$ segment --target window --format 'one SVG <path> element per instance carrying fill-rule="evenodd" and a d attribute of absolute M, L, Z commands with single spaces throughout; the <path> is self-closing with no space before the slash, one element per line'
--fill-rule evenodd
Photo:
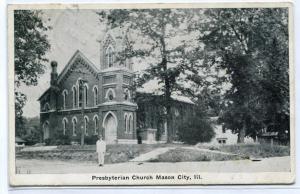
<path fill-rule="evenodd" d="M 109 46 L 106 51 L 106 57 L 107 65 L 108 67 L 112 67 L 113 65 L 113 56 L 114 58 L 113 54 L 113 50 L 111 46 Z"/>
<path fill-rule="evenodd" d="M 79 107 L 82 107 L 83 103 L 83 88 L 79 86 Z"/>
<path fill-rule="evenodd" d="M 72 87 L 73 99 L 73 108 L 77 107 L 78 105 L 77 101 L 78 97 L 77 98 L 78 95 L 76 86 L 74 86 Z"/>
<path fill-rule="evenodd" d="M 106 94 L 105 98 L 111 101 L 115 98 L 115 93 L 114 89 L 110 88 L 109 88 L 106 93 Z"/>
<path fill-rule="evenodd" d="M 67 125 L 68 120 L 65 118 L 64 117 L 62 124 L 63 122 L 63 135 L 66 135 Z"/>
<path fill-rule="evenodd" d="M 129 133 L 132 133 L 133 131 L 133 118 L 132 113 L 129 118 Z"/>
<path fill-rule="evenodd" d="M 126 101 L 131 99 L 130 93 L 129 89 L 126 88 L 124 91 L 124 98 Z"/>
<path fill-rule="evenodd" d="M 84 127 L 85 135 L 88 135 L 88 124 L 89 120 L 87 116 L 85 116 L 84 119 Z"/>
<path fill-rule="evenodd" d="M 94 118 L 94 131 L 95 129 L 94 133 L 95 135 L 98 134 L 98 131 L 99 119 L 97 115 L 95 115 Z"/>
<path fill-rule="evenodd" d="M 75 117 L 73 117 L 72 122 L 73 127 L 72 125 L 73 132 L 73 136 L 76 136 L 76 129 L 77 125 L 76 127 L 77 123 L 77 118 Z"/>
<path fill-rule="evenodd" d="M 180 115 L 179 110 L 176 108 L 175 107 L 174 114 L 175 112 L 175 117 L 181 116 Z"/>
<path fill-rule="evenodd" d="M 88 86 L 86 85 L 84 85 L 84 97 L 85 101 L 84 99 L 85 103 L 85 107 L 87 107 L 88 103 Z"/>
<path fill-rule="evenodd" d="M 221 144 L 226 144 L 226 139 L 218 139 L 218 143 Z"/>
<path fill-rule="evenodd" d="M 125 113 L 124 120 L 124 126 L 125 124 L 124 129 L 125 129 L 125 133 L 128 133 L 128 118 L 127 113 Z"/>
<path fill-rule="evenodd" d="M 93 90 L 94 96 L 94 106 L 97 106 L 98 102 L 98 90 L 97 86 L 94 86 Z"/>
<path fill-rule="evenodd" d="M 66 109 L 66 98 L 68 93 L 67 90 L 64 90 L 62 94 L 63 96 L 63 109 Z"/>
<path fill-rule="evenodd" d="M 43 112 L 44 111 L 46 112 L 50 110 L 50 106 L 49 103 L 46 103 L 43 108 Z"/>

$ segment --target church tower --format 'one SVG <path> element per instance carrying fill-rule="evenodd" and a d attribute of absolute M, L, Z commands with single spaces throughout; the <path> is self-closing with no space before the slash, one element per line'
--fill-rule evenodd
<path fill-rule="evenodd" d="M 133 82 L 133 74 L 131 61 L 124 57 L 126 36 L 120 29 L 115 29 L 107 32 L 103 40 L 100 44 L 100 71 L 98 75 L 99 79 L 99 96 L 100 102 L 99 115 L 101 115 L 102 121 L 102 133 L 107 144 L 114 143 L 136 143 L 136 112 L 137 106 L 132 97 L 131 87 Z"/>

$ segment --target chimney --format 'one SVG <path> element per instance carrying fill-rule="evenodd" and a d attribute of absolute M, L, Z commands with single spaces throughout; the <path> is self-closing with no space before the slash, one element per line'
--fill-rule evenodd
<path fill-rule="evenodd" d="M 57 62 L 55 61 L 51 61 L 51 69 L 52 67 L 51 76 L 51 81 L 50 79 L 51 86 L 54 85 L 58 84 L 57 83 L 58 74 L 57 71 Z"/>

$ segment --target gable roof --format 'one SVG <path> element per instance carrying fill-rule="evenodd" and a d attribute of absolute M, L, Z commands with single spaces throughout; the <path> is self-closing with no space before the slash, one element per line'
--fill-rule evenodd
<path fill-rule="evenodd" d="M 70 59 L 65 67 L 59 75 L 57 81 L 59 84 L 60 82 L 64 77 L 70 69 L 76 60 L 76 59 L 80 58 L 84 60 L 82 61 L 85 61 L 94 72 L 94 73 L 98 73 L 99 71 L 97 67 L 84 55 L 81 51 L 77 50 Z"/>
<path fill-rule="evenodd" d="M 67 64 L 59 75 L 57 79 L 57 83 L 59 83 L 65 76 L 72 66 L 76 60 L 76 59 L 81 58 L 92 70 L 96 75 L 99 71 L 97 67 L 84 55 L 81 51 L 77 50 L 70 59 Z M 50 90 L 51 86 L 38 98 L 38 101 Z"/>
<path fill-rule="evenodd" d="M 43 96 L 47 94 L 50 89 L 50 87 L 44 92 L 43 93 L 38 99 L 39 102 Z"/>

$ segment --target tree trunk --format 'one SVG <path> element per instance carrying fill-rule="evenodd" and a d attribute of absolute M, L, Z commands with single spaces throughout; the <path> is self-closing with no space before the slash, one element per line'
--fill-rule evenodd
<path fill-rule="evenodd" d="M 240 130 L 238 134 L 238 139 L 237 143 L 244 143 L 244 140 L 246 131 L 246 127 L 245 123 L 244 123 L 242 128 Z"/>

